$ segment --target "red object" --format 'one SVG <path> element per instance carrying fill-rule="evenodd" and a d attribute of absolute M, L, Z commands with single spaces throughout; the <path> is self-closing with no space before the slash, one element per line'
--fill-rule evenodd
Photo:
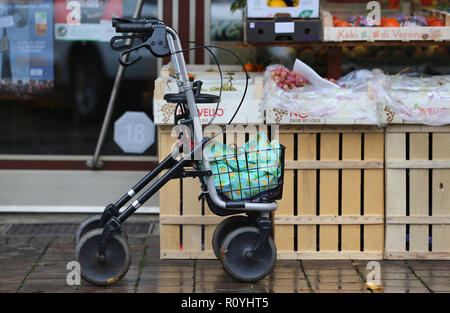
<path fill-rule="evenodd" d="M 433 0 L 421 0 L 422 5 L 425 6 L 432 6 L 433 2 Z"/>
<path fill-rule="evenodd" d="M 399 7 L 400 1 L 398 0 L 389 0 L 388 5 L 389 8 L 392 9 L 398 9 Z"/>
<path fill-rule="evenodd" d="M 398 27 L 400 26 L 397 20 L 393 18 L 381 18 L 380 23 L 380 27 Z"/>
<path fill-rule="evenodd" d="M 336 22 L 334 22 L 334 27 L 351 27 L 351 24 L 348 22 L 344 20 L 336 20 Z"/>
<path fill-rule="evenodd" d="M 123 0 L 108 0 L 103 8 L 103 16 L 99 19 L 103 20 L 107 20 L 111 21 L 113 16 L 122 16 Z M 67 0 L 54 0 L 54 22 L 56 23 L 67 24 L 68 17 L 72 11 L 67 8 Z M 81 10 L 82 12 L 87 9 L 84 0 L 81 4 Z"/>
<path fill-rule="evenodd" d="M 354 27 L 358 27 L 359 24 L 362 19 L 364 19 L 364 17 L 362 17 L 358 19 L 353 23 L 352 27 L 353 26 Z"/>
<path fill-rule="evenodd" d="M 427 24 L 429 24 L 434 21 L 439 19 L 435 17 L 425 17 Z"/>
<path fill-rule="evenodd" d="M 438 20 L 440 19 L 436 20 L 435 20 L 430 23 L 428 23 L 428 26 L 435 27 L 440 27 L 445 26 L 445 22 L 442 20 Z"/>

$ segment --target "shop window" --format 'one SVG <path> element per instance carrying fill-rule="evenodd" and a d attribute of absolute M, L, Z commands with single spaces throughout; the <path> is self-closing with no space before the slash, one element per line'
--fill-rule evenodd
<path fill-rule="evenodd" d="M 119 65 L 117 52 L 112 51 L 109 44 L 109 39 L 114 33 L 110 21 L 112 16 L 132 16 L 136 4 L 136 0 L 89 0 L 81 5 L 79 15 L 72 14 L 66 0 L 53 0 L 31 1 L 9 0 L 0 3 L 0 19 L 9 24 L 0 31 L 0 154 L 45 155 L 90 155 L 94 152 L 115 76 Z M 145 111 L 152 119 L 153 82 L 157 75 L 157 60 L 142 50 L 143 58 L 137 66 L 127 68 L 119 91 L 111 124 L 102 151 L 102 155 L 125 155 L 113 140 L 113 131 L 114 121 L 127 111 Z M 141 16 L 157 16 L 157 0 L 145 0 Z M 156 143 L 143 154 L 156 155 Z M 77 28 L 71 28 L 70 22 L 80 23 Z"/>

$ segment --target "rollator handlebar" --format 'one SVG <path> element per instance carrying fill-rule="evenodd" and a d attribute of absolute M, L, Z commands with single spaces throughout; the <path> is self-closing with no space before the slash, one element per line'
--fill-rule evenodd
<path fill-rule="evenodd" d="M 128 54 L 141 48 L 145 48 L 151 52 L 153 56 L 158 58 L 165 57 L 170 55 L 170 50 L 167 43 L 166 32 L 166 25 L 161 21 L 155 18 L 112 18 L 112 25 L 115 29 L 117 33 L 127 33 L 126 35 L 116 36 L 112 37 L 110 42 L 112 50 L 119 51 L 123 51 L 120 55 L 119 60 L 122 66 L 128 66 L 137 62 L 141 57 L 139 56 L 129 61 L 124 60 Z M 140 38 L 141 42 L 139 45 L 132 46 L 131 40 Z M 116 45 L 117 40 L 121 42 L 125 39 L 127 39 L 126 44 Z"/>
<path fill-rule="evenodd" d="M 166 25 L 161 21 L 154 18 L 112 18 L 112 26 L 116 28 L 116 32 L 123 33 L 143 33 L 151 35 L 154 29 L 154 25 Z"/>

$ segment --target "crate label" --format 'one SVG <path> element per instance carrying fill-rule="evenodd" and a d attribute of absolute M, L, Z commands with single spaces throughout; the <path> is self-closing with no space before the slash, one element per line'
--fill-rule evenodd
<path fill-rule="evenodd" d="M 275 24 L 275 33 L 294 33 L 295 29 L 295 25 L 294 22 L 278 22 L 276 23 Z"/>
<path fill-rule="evenodd" d="M 213 124 L 223 124 L 228 122 L 236 111 L 238 103 L 234 101 L 230 101 L 226 102 L 222 102 L 217 109 L 217 104 L 213 103 L 207 104 L 197 104 L 198 115 L 202 124 L 206 124 L 216 115 Z M 256 124 L 263 123 L 264 121 L 261 115 L 258 101 L 247 101 L 241 108 L 232 123 Z M 159 125 L 164 124 L 173 124 L 173 120 L 176 104 L 168 103 L 163 100 L 154 100 L 154 111 L 155 123 Z M 181 113 L 179 108 L 177 114 Z"/>
<path fill-rule="evenodd" d="M 403 28 L 389 27 L 383 28 L 375 27 L 377 28 L 363 27 L 352 28 L 332 27 L 325 27 L 325 40 L 350 41 L 365 41 L 388 40 L 414 41 L 421 40 L 432 40 L 437 41 L 445 39 L 444 32 L 445 27 L 407 27 Z"/>

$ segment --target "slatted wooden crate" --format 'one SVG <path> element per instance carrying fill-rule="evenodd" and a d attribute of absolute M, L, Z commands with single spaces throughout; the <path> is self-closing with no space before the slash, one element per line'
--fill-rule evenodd
<path fill-rule="evenodd" d="M 392 125 L 387 127 L 386 132 L 386 245 L 385 259 L 450 259 L 450 126 L 433 127 L 414 125 Z"/>
<path fill-rule="evenodd" d="M 225 218 L 214 215 L 209 209 L 207 203 L 203 200 L 199 201 L 198 198 L 201 192 L 201 187 L 198 179 L 187 178 L 183 179 L 177 179 L 169 181 L 160 191 L 160 257 L 164 259 L 216 259 L 212 247 L 212 236 L 217 224 Z M 247 126 L 246 128 L 236 129 L 234 133 L 216 137 L 214 140 L 229 144 L 232 142 L 239 146 L 243 145 L 246 141 L 250 140 L 260 131 L 266 131 L 265 125 L 259 127 Z M 172 146 L 176 139 L 171 133 L 173 126 L 158 126 L 159 154 L 159 159 L 162 160 L 172 151 Z"/>
<path fill-rule="evenodd" d="M 279 201 L 279 207 L 275 214 L 275 238 L 279 259 L 379 259 L 383 258 L 384 224 L 384 182 L 383 178 L 384 130 L 371 126 L 281 126 L 279 130 L 280 142 L 286 146 L 286 160 L 285 181 L 283 199 Z"/>
<path fill-rule="evenodd" d="M 274 235 L 280 259 L 380 259 L 383 255 L 383 216 L 384 210 L 383 175 L 384 131 L 375 127 L 365 126 L 282 126 L 276 135 L 277 128 L 272 125 L 272 136 L 279 136 L 280 142 L 286 146 L 286 164 L 284 194 L 274 218 Z M 197 197 L 200 193 L 200 186 L 198 181 L 191 179 L 171 180 L 160 192 L 161 258 L 178 258 L 201 259 L 215 258 L 212 249 L 211 240 L 215 227 L 224 218 L 213 215 L 203 201 L 199 202 Z M 171 151 L 171 143 L 176 139 L 170 135 L 171 126 L 158 126 L 161 160 Z"/>

